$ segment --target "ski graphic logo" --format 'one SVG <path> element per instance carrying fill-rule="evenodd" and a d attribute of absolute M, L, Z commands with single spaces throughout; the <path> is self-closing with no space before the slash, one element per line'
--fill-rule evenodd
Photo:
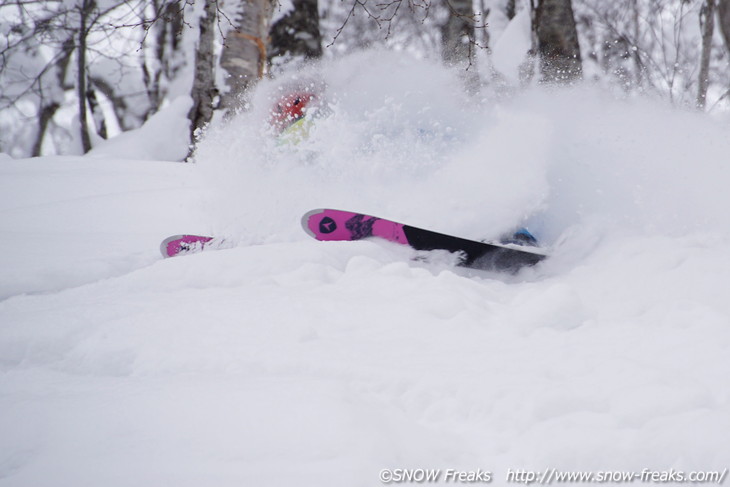
<path fill-rule="evenodd" d="M 358 214 L 349 219 L 345 224 L 346 228 L 351 232 L 351 240 L 357 240 L 367 238 L 372 236 L 373 232 L 373 225 L 379 219 L 372 217 L 366 217 L 366 215 Z"/>
<path fill-rule="evenodd" d="M 329 217 L 325 217 L 320 221 L 319 225 L 319 229 L 320 233 L 325 234 L 329 234 L 333 232 L 337 229 L 337 224 L 333 219 Z"/>

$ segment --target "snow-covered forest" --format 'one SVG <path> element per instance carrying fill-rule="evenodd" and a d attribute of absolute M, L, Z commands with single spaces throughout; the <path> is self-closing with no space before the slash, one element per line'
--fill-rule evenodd
<path fill-rule="evenodd" d="M 0 150 L 15 157 L 83 153 L 124 131 L 136 129 L 157 112 L 181 97 L 190 97 L 191 142 L 219 114 L 245 109 L 244 94 L 260 80 L 298 69 L 302 62 L 337 59 L 343 55 L 380 46 L 420 58 L 441 60 L 463 72 L 467 88 L 493 98 L 551 78 L 583 79 L 584 83 L 627 94 L 661 99 L 672 105 L 717 112 L 728 108 L 728 42 L 730 38 L 730 8 L 725 0 L 632 0 L 571 2 L 567 0 L 495 0 L 434 2 L 430 0 L 398 0 L 390 2 L 326 0 L 300 0 L 294 1 L 248 0 L 201 2 L 174 0 L 84 0 L 64 1 L 4 0 L 0 6 L 0 29 L 4 41 L 0 47 Z M 549 73 L 538 65 L 548 57 L 562 74 Z M 573 64 L 563 66 L 556 60 L 563 57 Z"/>
<path fill-rule="evenodd" d="M 492 0 L 442 3 L 303 0 L 270 4 L 261 0 L 202 2 L 83 0 L 44 1 L 0 0 L 0 357 L 0 487 L 76 486 L 380 486 L 388 484 L 723 484 L 730 473 L 730 212 L 729 1 L 599 0 Z M 379 239 L 320 243 L 302 231 L 300 217 L 316 207 L 359 211 L 474 240 L 492 240 L 525 226 L 549 257 L 514 273 L 464 268 L 445 251 L 420 252 Z M 271 112 L 283 95 L 304 88 L 325 100 L 303 131 L 277 137 Z M 181 233 L 217 236 L 226 243 L 221 248 L 163 260 L 158 249 L 164 238 Z"/>

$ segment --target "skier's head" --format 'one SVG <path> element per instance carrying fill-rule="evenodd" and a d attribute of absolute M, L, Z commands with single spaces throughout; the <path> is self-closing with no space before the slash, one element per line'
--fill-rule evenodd
<path fill-rule="evenodd" d="M 279 131 L 283 130 L 306 115 L 307 111 L 315 103 L 317 96 L 313 93 L 305 91 L 298 91 L 286 94 L 279 99 L 272 109 L 270 123 L 274 127 Z"/>

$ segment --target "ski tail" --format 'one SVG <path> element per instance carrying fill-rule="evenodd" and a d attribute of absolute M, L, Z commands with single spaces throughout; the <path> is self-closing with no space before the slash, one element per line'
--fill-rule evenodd
<path fill-rule="evenodd" d="M 462 257 L 461 266 L 482 269 L 509 270 L 514 270 L 527 266 L 532 266 L 543 260 L 547 256 L 534 247 L 525 248 L 514 244 L 503 245 L 495 243 L 481 242 L 404 225 L 404 230 L 410 246 L 417 250 L 443 250 L 460 253 Z"/>
<path fill-rule="evenodd" d="M 166 258 L 191 253 L 200 252 L 214 240 L 213 237 L 194 235 L 175 235 L 169 237 L 162 241 L 160 248 L 162 256 Z"/>

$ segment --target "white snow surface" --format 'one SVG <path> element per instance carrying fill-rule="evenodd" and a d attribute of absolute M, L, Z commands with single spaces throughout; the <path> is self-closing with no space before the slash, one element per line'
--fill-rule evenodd
<path fill-rule="evenodd" d="M 641 100 L 617 101 L 592 88 L 524 92 L 509 100 L 470 99 L 456 91 L 458 74 L 428 63 L 381 53 L 364 53 L 260 86 L 248 113 L 209 131 L 191 163 L 127 160 L 123 143 L 92 156 L 0 161 L 0 486 L 152 486 L 377 486 L 383 468 L 424 468 L 493 471 L 493 485 L 506 485 L 508 469 L 621 470 L 721 470 L 730 467 L 730 293 L 729 141 L 727 124 Z M 509 275 L 453 267 L 445 255 L 418 260 L 410 249 L 378 241 L 320 243 L 305 235 L 298 222 L 303 213 L 318 206 L 356 210 L 472 238 L 491 238 L 525 223 L 552 252 L 539 266 Z M 283 85 L 314 82 L 325 84 L 329 110 L 300 145 L 278 144 L 262 128 L 270 102 Z M 212 233 L 237 243 L 234 248 L 163 260 L 157 251 L 161 239 L 176 233 Z M 165 142 L 154 128 L 137 132 L 137 148 Z"/>

